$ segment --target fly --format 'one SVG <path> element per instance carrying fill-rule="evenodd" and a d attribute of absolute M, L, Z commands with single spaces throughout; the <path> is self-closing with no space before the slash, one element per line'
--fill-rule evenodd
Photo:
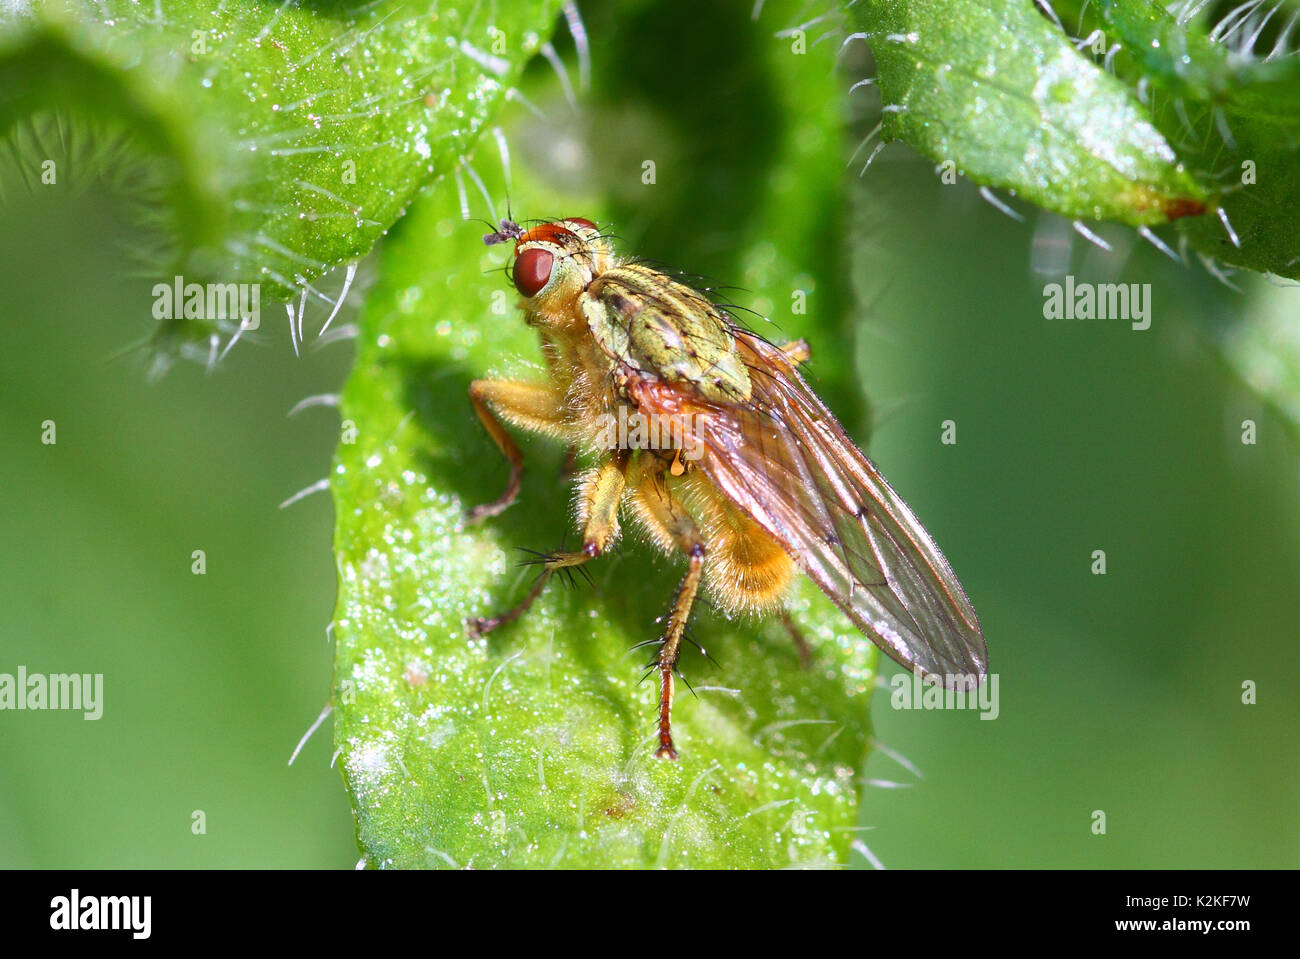
<path fill-rule="evenodd" d="M 547 374 L 541 381 L 475 380 L 469 398 L 484 426 L 511 466 L 506 489 L 498 499 L 469 511 L 471 522 L 498 514 L 516 501 L 523 457 L 505 425 L 552 436 L 589 455 L 595 464 L 577 476 L 575 493 L 581 545 L 540 556 L 541 574 L 521 604 L 499 615 L 470 620 L 471 631 L 483 634 L 523 615 L 557 571 L 582 567 L 615 544 L 627 517 L 664 553 L 684 555 L 688 565 L 668 615 L 653 668 L 659 672 L 659 757 L 678 758 L 670 726 L 675 672 L 687 621 L 701 588 L 726 612 L 779 613 L 806 651 L 783 606 L 796 573 L 807 574 L 867 637 L 898 663 L 955 689 L 973 689 L 987 674 L 987 648 L 974 610 L 951 567 L 913 513 L 797 372 L 810 353 L 803 340 L 777 345 L 744 328 L 701 292 L 656 269 L 621 257 L 591 219 L 567 218 L 524 228 L 508 219 L 484 239 L 487 244 L 515 242 L 512 278 L 527 322 L 539 333 Z"/>

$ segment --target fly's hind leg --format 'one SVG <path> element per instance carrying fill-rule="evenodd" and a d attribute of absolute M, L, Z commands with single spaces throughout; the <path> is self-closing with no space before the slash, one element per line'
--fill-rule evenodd
<path fill-rule="evenodd" d="M 793 640 L 802 667 L 806 670 L 810 667 L 811 659 L 811 650 L 801 631 L 795 623 L 788 611 L 781 609 L 779 613 L 779 617 Z"/>
<path fill-rule="evenodd" d="M 688 570 L 680 585 L 672 608 L 660 653 L 658 666 L 660 674 L 659 732 L 660 745 L 655 754 L 659 758 L 677 759 L 678 755 L 671 736 L 671 707 L 674 694 L 674 680 L 673 673 L 679 656 L 682 637 L 701 582 L 705 550 L 703 543 L 697 540 L 690 545 L 688 551 L 689 563 Z"/>
<path fill-rule="evenodd" d="M 679 758 L 671 734 L 671 709 L 674 692 L 674 672 L 680 653 L 682 637 L 701 583 L 705 553 L 705 543 L 694 521 L 682 503 L 671 494 L 664 483 L 663 474 L 666 464 L 652 456 L 642 456 L 639 461 L 633 496 L 633 503 L 646 529 L 666 552 L 676 547 L 687 555 L 689 564 L 669 614 L 657 661 L 657 668 L 660 674 L 659 717 L 659 745 L 655 757 L 673 759 Z"/>
<path fill-rule="evenodd" d="M 581 549 L 573 551 L 555 551 L 528 562 L 542 566 L 542 571 L 524 599 L 512 609 L 492 617 L 477 617 L 467 620 L 466 625 L 470 635 L 481 636 L 522 616 L 541 593 L 549 579 L 558 571 L 581 566 L 599 555 L 616 540 L 619 532 L 618 509 L 624 488 L 628 459 L 624 451 L 619 451 L 582 476 L 579 488 L 579 519 L 583 532 Z"/>
<path fill-rule="evenodd" d="M 522 454 L 514 440 L 506 430 L 501 418 L 524 429 L 552 435 L 562 435 L 565 427 L 564 417 L 565 411 L 563 396 L 550 386 L 519 381 L 474 380 L 470 385 L 469 394 L 476 412 L 487 431 L 510 464 L 510 473 L 505 490 L 497 500 L 477 506 L 468 511 L 466 519 L 472 523 L 500 513 L 513 503 L 519 492 L 523 465 Z"/>

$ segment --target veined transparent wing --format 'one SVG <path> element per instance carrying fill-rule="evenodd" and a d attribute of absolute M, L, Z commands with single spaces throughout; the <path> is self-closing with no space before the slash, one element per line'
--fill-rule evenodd
<path fill-rule="evenodd" d="M 705 399 L 683 384 L 643 383 L 638 399 L 642 412 L 694 413 L 693 430 L 702 452 L 698 465 L 726 496 L 782 544 L 802 570 L 887 654 L 908 668 L 941 678 L 950 687 L 965 688 L 982 681 L 987 671 L 987 650 L 975 611 L 947 560 L 917 518 L 808 386 L 782 349 L 741 328 L 731 329 L 753 384 L 750 398 L 742 404 Z"/>

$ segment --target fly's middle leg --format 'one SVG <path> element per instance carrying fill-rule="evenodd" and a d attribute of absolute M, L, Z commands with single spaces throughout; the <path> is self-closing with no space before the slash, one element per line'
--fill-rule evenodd
<path fill-rule="evenodd" d="M 529 592 L 518 605 L 496 616 L 471 618 L 466 624 L 471 635 L 480 636 L 517 619 L 527 611 L 556 572 L 581 566 L 598 556 L 616 540 L 619 533 L 618 510 L 626 482 L 627 454 L 617 450 L 614 455 L 583 475 L 579 483 L 579 517 L 583 532 L 581 549 L 571 551 L 557 551 L 540 555 L 528 563 L 542 566 L 542 570 Z"/>

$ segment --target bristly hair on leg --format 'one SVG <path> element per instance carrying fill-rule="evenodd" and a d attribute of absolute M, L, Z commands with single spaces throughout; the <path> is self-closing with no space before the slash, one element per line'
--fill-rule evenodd
<path fill-rule="evenodd" d="M 691 695 L 697 699 L 699 698 L 693 686 L 685 676 L 684 676 L 679 667 L 675 666 L 673 668 L 673 672 L 686 686 Z"/>
<path fill-rule="evenodd" d="M 716 668 L 721 668 L 720 664 L 715 660 L 690 632 L 690 630 L 683 628 L 683 636 L 690 644 L 694 646 L 707 661 Z"/>
<path fill-rule="evenodd" d="M 636 650 L 647 646 L 654 645 L 662 646 L 665 640 L 661 637 L 643 641 L 632 646 L 629 649 L 625 655 L 629 655 Z"/>
<path fill-rule="evenodd" d="M 550 560 L 551 554 L 516 545 L 515 549 L 529 554 L 536 558 L 520 560 L 517 566 L 537 565 L 546 563 Z"/>

